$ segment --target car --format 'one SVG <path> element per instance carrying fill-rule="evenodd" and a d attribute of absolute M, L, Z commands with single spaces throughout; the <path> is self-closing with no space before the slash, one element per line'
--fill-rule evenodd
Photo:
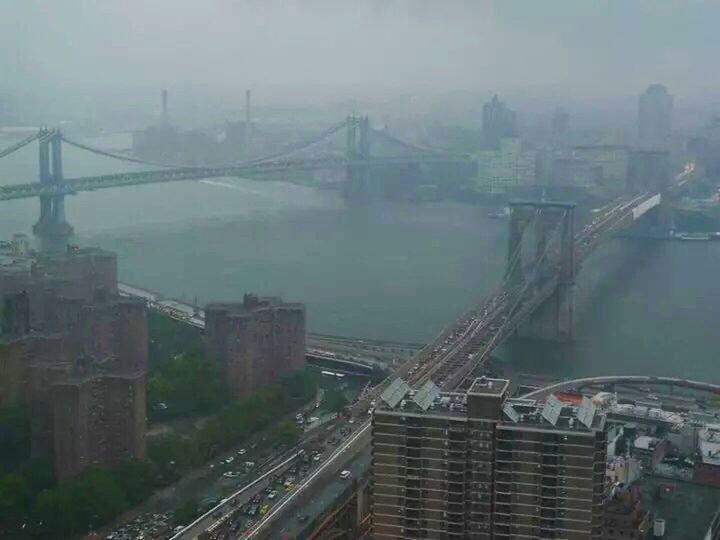
<path fill-rule="evenodd" d="M 234 461 L 234 457 L 230 456 L 225 461 L 225 463 L 229 465 L 230 464 Z"/>
<path fill-rule="evenodd" d="M 277 496 L 277 491 L 275 490 L 271 490 L 267 497 L 270 500 L 274 500 Z"/>
<path fill-rule="evenodd" d="M 352 475 L 351 471 L 347 470 L 343 470 L 340 474 L 340 478 L 343 479 L 348 479 Z"/>
<path fill-rule="evenodd" d="M 313 460 L 317 462 L 320 461 L 321 457 L 319 454 L 316 454 L 313 456 Z"/>
<path fill-rule="evenodd" d="M 245 448 L 240 448 L 242 449 L 238 450 L 237 454 L 243 456 L 241 455 L 245 455 L 247 451 Z"/>
<path fill-rule="evenodd" d="M 301 515 L 298 515 L 297 518 L 298 522 L 300 523 L 304 523 L 309 520 L 309 516 L 305 514 Z"/>

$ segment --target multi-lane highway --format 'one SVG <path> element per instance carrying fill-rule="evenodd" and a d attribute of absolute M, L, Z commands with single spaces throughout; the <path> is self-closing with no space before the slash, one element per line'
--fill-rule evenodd
<path fill-rule="evenodd" d="M 530 279 L 524 279 L 517 283 L 506 282 L 478 306 L 471 310 L 417 354 L 398 366 L 393 374 L 361 396 L 351 407 L 351 415 L 359 421 L 353 436 L 336 450 L 299 484 L 297 490 L 288 494 L 271 509 L 266 515 L 243 534 L 242 538 L 265 538 L 273 524 L 280 520 L 285 510 L 292 507 L 296 499 L 313 488 L 314 484 L 348 458 L 347 451 L 369 443 L 370 425 L 369 416 L 375 401 L 396 376 L 401 376 L 414 385 L 431 379 L 446 391 L 456 389 L 480 366 L 487 360 L 492 352 L 517 326 L 528 315 L 551 294 L 557 284 L 557 278 L 538 279 L 537 274 L 530 272 Z M 574 238 L 575 264 L 579 265 L 599 243 L 602 236 L 639 217 L 637 210 L 646 211 L 659 202 L 659 197 L 649 192 L 620 198 L 596 212 L 591 220 Z M 189 534 L 178 537 L 193 538 Z"/>

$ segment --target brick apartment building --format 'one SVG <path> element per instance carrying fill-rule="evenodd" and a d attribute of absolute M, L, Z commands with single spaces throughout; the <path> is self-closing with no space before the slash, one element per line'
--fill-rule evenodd
<path fill-rule="evenodd" d="M 507 398 L 508 380 L 479 378 L 464 393 L 442 392 L 431 382 L 414 391 L 399 378 L 384 392 L 375 409 L 372 421 L 372 505 L 374 538 L 469 538 L 478 539 L 531 538 L 602 539 L 603 502 L 605 489 L 606 444 L 605 417 L 597 412 L 589 401 L 577 408 L 553 399 L 544 404 L 529 400 Z"/>
<path fill-rule="evenodd" d="M 218 362 L 234 395 L 244 395 L 272 382 L 281 375 L 303 367 L 305 360 L 305 309 L 301 303 L 286 303 L 275 297 L 260 297 L 246 294 L 242 303 L 217 303 L 208 305 L 205 310 L 206 330 L 206 346 L 208 358 Z"/>
<path fill-rule="evenodd" d="M 3 243 L 0 247 L 0 300 L 3 306 L 0 321 L 0 405 L 26 404 L 30 408 L 32 448 L 33 456 L 51 456 L 59 480 L 67 479 L 91 464 L 111 465 L 130 458 L 143 458 L 145 454 L 145 412 L 148 333 L 146 308 L 143 302 L 119 297 L 117 291 L 117 262 L 114 254 L 98 249 L 69 249 L 66 253 L 47 255 L 20 253 L 13 244 Z"/>

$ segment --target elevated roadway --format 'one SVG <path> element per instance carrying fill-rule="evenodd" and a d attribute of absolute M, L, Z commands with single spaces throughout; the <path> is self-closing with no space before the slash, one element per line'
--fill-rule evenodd
<path fill-rule="evenodd" d="M 645 386 L 662 385 L 680 387 L 720 395 L 720 385 L 718 384 L 672 377 L 652 376 L 596 376 L 563 381 L 533 391 L 523 396 L 524 398 L 541 400 L 553 393 L 593 386 L 612 385 L 620 384 L 625 385 L 641 385 Z"/>

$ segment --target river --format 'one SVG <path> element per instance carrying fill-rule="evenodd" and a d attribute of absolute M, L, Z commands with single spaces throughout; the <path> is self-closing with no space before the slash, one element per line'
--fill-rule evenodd
<path fill-rule="evenodd" d="M 210 181 L 134 187 L 86 193 L 66 198 L 67 217 L 76 230 L 76 243 L 110 248 L 118 253 L 121 280 L 166 294 L 200 302 L 240 299 L 245 291 L 306 303 L 310 331 L 350 336 L 415 341 L 427 341 L 499 283 L 505 257 L 507 221 L 488 219 L 484 208 L 447 202 L 420 205 L 380 202 L 365 206 L 348 206 L 336 193 L 276 182 L 224 179 Z M 720 268 L 720 242 L 650 242 L 616 238 L 603 245 L 585 264 L 578 280 L 576 341 L 568 345 L 522 342 L 511 343 L 497 352 L 513 370 L 564 375 L 651 373 L 718 381 L 720 370 L 715 366 L 720 302 L 716 268 Z M 24 200 L 0 203 L 0 236 L 29 231 L 38 214 L 38 201 Z M 37 177 L 35 145 L 0 161 L 0 183 L 32 181 Z M 128 166 L 108 160 L 64 148 L 65 176 L 121 171 Z"/>

